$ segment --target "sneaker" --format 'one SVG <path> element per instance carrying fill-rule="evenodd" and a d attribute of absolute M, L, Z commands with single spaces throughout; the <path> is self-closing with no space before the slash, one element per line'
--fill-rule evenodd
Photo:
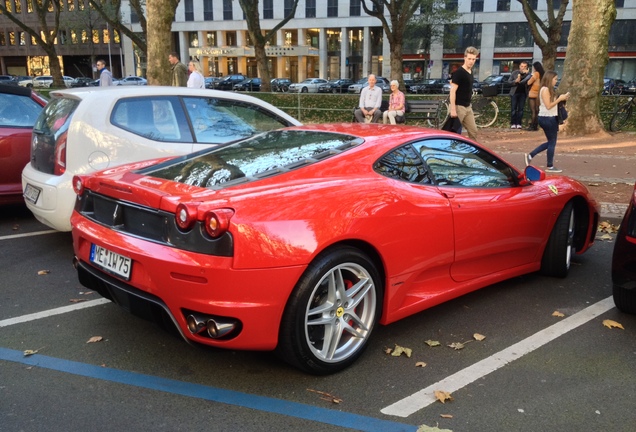
<path fill-rule="evenodd" d="M 516 125 L 513 124 L 509 127 L 512 129 L 516 129 Z"/>
<path fill-rule="evenodd" d="M 553 166 L 551 167 L 547 167 L 545 171 L 545 172 L 550 173 L 561 173 L 562 171 L 562 170 L 557 168 Z"/>
<path fill-rule="evenodd" d="M 522 125 L 521 124 L 517 124 L 516 127 L 516 129 L 522 129 Z"/>
<path fill-rule="evenodd" d="M 524 154 L 524 158 L 526 166 L 529 166 L 531 164 L 532 156 L 528 154 Z"/>

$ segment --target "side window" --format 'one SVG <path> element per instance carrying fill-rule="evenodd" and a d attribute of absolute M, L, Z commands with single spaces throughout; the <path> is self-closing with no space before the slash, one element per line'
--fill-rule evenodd
<path fill-rule="evenodd" d="M 454 186 L 491 188 L 516 186 L 516 174 L 513 169 L 495 156 L 464 141 L 448 139 L 431 139 L 412 144 L 429 168 L 437 184 Z"/>
<path fill-rule="evenodd" d="M 384 176 L 398 180 L 402 180 L 415 183 L 428 184 L 432 183 L 426 168 L 422 160 L 410 145 L 407 145 L 394 150 L 386 155 L 375 164 L 374 170 Z"/>
<path fill-rule="evenodd" d="M 159 141 L 192 143 L 192 139 L 185 116 L 178 98 L 164 97 L 153 98 L 146 97 L 144 98 L 129 98 L 120 100 L 116 105 L 111 116 L 111 122 L 115 125 L 146 138 Z"/>
<path fill-rule="evenodd" d="M 5 93 L 0 93 L 0 126 L 9 127 L 33 127 L 35 122 L 43 108 L 29 97 Z"/>
<path fill-rule="evenodd" d="M 259 133 L 277 129 L 288 126 L 287 121 L 268 112 L 255 105 L 241 102 L 202 97 L 188 97 L 183 99 L 189 117 L 192 124 L 197 143 L 221 144 L 248 137 Z"/>

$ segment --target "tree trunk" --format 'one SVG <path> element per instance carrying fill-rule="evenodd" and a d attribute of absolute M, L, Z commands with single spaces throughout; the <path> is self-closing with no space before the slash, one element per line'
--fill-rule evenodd
<path fill-rule="evenodd" d="M 255 52 L 255 59 L 257 63 L 260 77 L 261 77 L 261 91 L 266 92 L 272 91 L 271 90 L 270 82 L 271 80 L 270 72 L 268 68 L 268 64 L 265 46 L 265 42 L 255 42 L 254 48 Z"/>
<path fill-rule="evenodd" d="M 567 103 L 569 114 L 566 130 L 568 135 L 588 135 L 605 131 L 600 115 L 600 102 L 605 68 L 609 60 L 608 51 L 608 44 L 610 29 L 616 17 L 616 10 L 614 0 L 577 0 L 573 2 L 571 29 L 568 38 L 567 53 L 564 65 L 563 78 L 559 87 L 559 93 L 570 92 L 571 96 Z"/>
<path fill-rule="evenodd" d="M 168 60 L 168 55 L 173 51 L 171 26 L 175 15 L 175 10 L 179 0 L 146 0 L 147 19 L 147 77 L 149 85 L 171 85 L 171 66 Z M 188 58 L 181 58 L 182 62 L 187 62 Z M 185 57 L 186 53 L 181 53 L 181 57 Z"/>

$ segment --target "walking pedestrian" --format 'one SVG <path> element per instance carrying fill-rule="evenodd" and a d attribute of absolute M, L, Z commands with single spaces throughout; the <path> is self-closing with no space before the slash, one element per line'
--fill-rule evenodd
<path fill-rule="evenodd" d="M 564 94 L 557 97 L 554 89 L 558 79 L 557 72 L 550 70 L 546 71 L 541 81 L 541 87 L 539 93 L 539 98 L 540 104 L 538 118 L 538 123 L 544 131 L 547 141 L 536 148 L 530 153 L 525 155 L 526 166 L 531 164 L 532 159 L 539 153 L 547 150 L 547 165 L 546 172 L 553 173 L 558 173 L 563 171 L 554 166 L 554 156 L 559 128 L 558 113 L 558 102 L 565 101 L 569 98 L 569 93 Z"/>
<path fill-rule="evenodd" d="M 202 69 L 199 62 L 191 60 L 188 65 L 188 69 L 190 73 L 187 83 L 187 87 L 192 88 L 201 88 L 201 89 L 205 88 L 205 79 L 202 73 Z"/>
<path fill-rule="evenodd" d="M 542 79 L 544 74 L 544 69 L 541 63 L 537 61 L 533 63 L 533 71 L 531 76 L 528 81 L 528 102 L 532 117 L 530 124 L 527 130 L 532 131 L 538 131 L 538 121 L 539 107 L 540 103 L 538 97 Z"/>
<path fill-rule="evenodd" d="M 110 71 L 106 67 L 106 63 L 104 59 L 100 59 L 96 61 L 96 66 L 99 72 L 100 70 L 99 86 L 114 86 L 112 75 Z"/>
<path fill-rule="evenodd" d="M 471 46 L 465 49 L 463 65 L 453 72 L 450 83 L 451 87 L 450 92 L 450 117 L 458 117 L 461 123 L 466 129 L 470 138 L 477 141 L 477 128 L 471 104 L 471 100 L 473 92 L 473 81 L 472 68 L 476 61 L 479 51 L 474 47 Z"/>
<path fill-rule="evenodd" d="M 519 65 L 519 69 L 512 72 L 508 82 L 513 84 L 510 90 L 511 102 L 511 118 L 510 125 L 511 129 L 522 129 L 522 122 L 527 95 L 527 82 L 530 78 L 528 62 L 522 61 Z"/>
<path fill-rule="evenodd" d="M 180 61 L 178 53 L 174 52 L 171 52 L 168 57 L 169 61 L 171 65 L 172 76 L 171 81 L 171 85 L 174 86 L 187 87 L 187 73 L 186 66 L 182 63 Z"/>

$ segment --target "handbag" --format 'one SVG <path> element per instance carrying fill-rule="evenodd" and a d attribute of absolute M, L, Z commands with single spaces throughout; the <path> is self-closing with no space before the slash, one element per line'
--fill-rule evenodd
<path fill-rule="evenodd" d="M 562 101 L 558 103 L 557 113 L 558 121 L 559 125 L 564 124 L 568 117 L 568 113 L 567 110 L 565 106 L 566 101 Z"/>

